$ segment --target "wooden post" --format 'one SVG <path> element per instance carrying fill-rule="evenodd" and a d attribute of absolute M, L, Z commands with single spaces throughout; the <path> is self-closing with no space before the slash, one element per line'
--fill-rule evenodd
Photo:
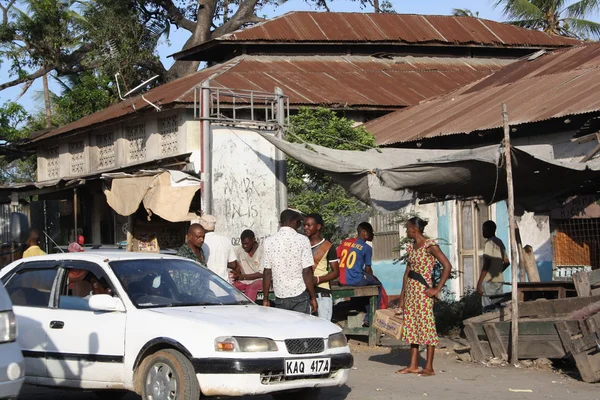
<path fill-rule="evenodd" d="M 518 306 L 518 271 L 516 231 L 514 195 L 512 167 L 512 162 L 508 114 L 506 104 L 502 103 L 502 111 L 504 131 L 504 136 L 505 164 L 507 179 L 509 226 L 509 232 L 511 252 L 512 291 L 512 301 L 511 305 L 512 309 L 511 326 L 511 342 L 510 361 L 514 364 L 518 364 L 518 321 L 519 317 Z"/>
<path fill-rule="evenodd" d="M 74 242 L 76 242 L 77 244 L 78 234 L 78 199 L 77 188 L 74 188 L 73 197 L 73 202 L 74 222 Z"/>

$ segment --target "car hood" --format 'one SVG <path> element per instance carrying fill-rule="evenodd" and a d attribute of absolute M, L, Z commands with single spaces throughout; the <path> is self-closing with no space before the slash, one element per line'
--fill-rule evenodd
<path fill-rule="evenodd" d="M 313 316 L 291 311 L 253 305 L 238 306 L 198 306 L 154 309 L 150 312 L 166 315 L 172 318 L 181 318 L 198 322 L 203 326 L 210 324 L 233 336 L 247 336 L 268 337 L 274 340 L 282 340 L 292 338 L 321 337 L 326 339 L 329 335 L 342 331 L 339 327 L 328 321 Z"/>

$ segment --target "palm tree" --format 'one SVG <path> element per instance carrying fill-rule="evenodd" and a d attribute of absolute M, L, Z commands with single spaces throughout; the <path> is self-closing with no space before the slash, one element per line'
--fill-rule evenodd
<path fill-rule="evenodd" d="M 473 17 L 478 18 L 479 16 L 479 12 L 474 12 L 469 9 L 462 9 L 454 8 L 452 11 L 452 15 L 455 16 Z"/>
<path fill-rule="evenodd" d="M 585 17 L 600 11 L 600 0 L 582 0 L 569 2 L 564 0 L 493 0 L 494 7 L 502 6 L 504 14 L 510 19 L 507 23 L 526 28 L 541 30 L 551 34 L 578 38 L 582 39 L 591 38 L 600 38 L 600 23 L 584 19 Z"/>

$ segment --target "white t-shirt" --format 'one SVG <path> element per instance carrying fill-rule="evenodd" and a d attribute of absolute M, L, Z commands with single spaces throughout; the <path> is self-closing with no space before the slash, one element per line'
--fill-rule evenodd
<path fill-rule="evenodd" d="M 206 232 L 205 239 L 202 249 L 207 261 L 207 267 L 226 281 L 228 280 L 228 269 L 227 265 L 229 262 L 233 262 L 237 260 L 233 246 L 231 245 L 231 241 L 226 237 L 218 235 L 213 232 Z"/>
<path fill-rule="evenodd" d="M 306 286 L 303 279 L 302 270 L 309 267 L 313 268 L 314 262 L 310 242 L 307 237 L 298 233 L 293 229 L 288 227 L 282 227 L 276 234 L 266 239 L 264 245 L 263 267 L 272 271 L 274 293 L 277 298 L 288 298 L 298 296 L 306 290 Z"/>

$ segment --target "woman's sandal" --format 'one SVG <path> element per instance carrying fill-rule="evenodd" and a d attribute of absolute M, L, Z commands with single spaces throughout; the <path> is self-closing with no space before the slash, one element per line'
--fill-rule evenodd
<path fill-rule="evenodd" d="M 412 370 L 407 367 L 406 368 L 396 371 L 396 374 L 417 374 L 419 373 L 418 369 L 417 371 Z"/>

